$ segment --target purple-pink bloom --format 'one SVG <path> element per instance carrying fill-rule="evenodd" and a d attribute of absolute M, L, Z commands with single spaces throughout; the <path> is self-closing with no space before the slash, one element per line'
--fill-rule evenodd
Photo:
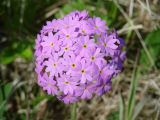
<path fill-rule="evenodd" d="M 62 101 L 66 104 L 74 103 L 78 101 L 78 98 L 72 95 L 68 94 L 69 95 L 62 95 L 58 96 L 58 99 Z"/>
<path fill-rule="evenodd" d="M 125 45 L 123 39 L 119 38 L 116 32 L 109 32 L 105 22 L 98 17 L 90 17 L 87 11 L 74 11 L 60 19 L 53 19 L 52 21 L 48 21 L 46 25 L 42 27 L 42 29 L 38 35 L 35 44 L 35 71 L 37 74 L 37 81 L 38 85 L 42 87 L 44 91 L 51 95 L 55 95 L 58 99 L 62 101 L 66 104 L 74 103 L 75 102 L 86 99 L 91 99 L 95 95 L 100 96 L 112 89 L 112 78 L 116 76 L 121 72 L 126 55 L 126 52 L 121 50 Z"/>
<path fill-rule="evenodd" d="M 66 16 L 62 19 L 59 20 L 59 29 L 62 30 L 69 29 L 69 28 L 73 29 L 78 25 L 78 21 L 72 18 L 72 16 L 68 16 L 70 15 Z"/>
<path fill-rule="evenodd" d="M 89 26 L 87 21 L 84 20 L 79 23 L 80 24 L 79 29 L 80 33 L 84 35 L 91 34 L 92 32 L 92 27 Z"/>
<path fill-rule="evenodd" d="M 87 56 L 86 55 L 86 60 L 91 62 L 92 64 L 96 64 L 98 67 L 100 63 L 101 65 L 103 61 L 105 63 L 106 62 L 103 57 L 104 57 L 105 54 L 101 53 L 101 49 L 99 48 L 95 48 L 97 49 L 90 49 Z"/>
<path fill-rule="evenodd" d="M 53 21 L 47 21 L 47 25 L 44 26 L 41 32 L 42 33 L 56 32 L 57 32 L 59 25 L 58 26 L 59 22 L 59 21 L 55 19 L 51 20 Z"/>
<path fill-rule="evenodd" d="M 110 79 L 111 80 L 109 77 L 106 81 L 106 79 L 100 79 L 97 84 L 96 89 L 97 87 L 96 92 L 96 94 L 100 96 L 104 94 L 112 89 L 111 83 Z"/>
<path fill-rule="evenodd" d="M 89 20 L 89 24 L 91 28 L 92 26 L 93 32 L 94 32 L 98 35 L 101 35 L 102 33 L 106 33 L 106 31 L 108 28 L 106 25 L 105 21 L 102 20 L 98 17 L 93 17 L 95 18 L 90 18 Z"/>
<path fill-rule="evenodd" d="M 49 59 L 48 57 L 48 60 L 44 62 L 44 64 L 46 67 L 45 72 L 49 73 L 50 76 L 58 76 L 58 72 L 60 74 L 63 70 L 63 68 L 60 60 L 58 59 L 60 59 L 57 54 L 53 54 L 55 55 L 51 55 Z"/>
<path fill-rule="evenodd" d="M 66 29 L 62 29 L 60 33 L 59 31 L 60 40 L 62 41 L 63 45 L 69 44 L 73 44 L 74 40 L 74 38 L 76 38 L 78 34 L 78 33 L 74 31 L 76 30 L 72 28 L 68 28 Z"/>
<path fill-rule="evenodd" d="M 43 42 L 41 42 L 41 44 L 43 48 L 43 53 L 46 54 L 47 54 L 53 51 L 53 52 L 58 51 L 59 51 L 60 47 L 59 48 L 60 42 L 58 39 L 58 36 L 57 35 L 53 35 L 51 31 L 49 34 L 48 32 L 48 36 L 43 36 L 42 40 L 43 38 Z"/>
<path fill-rule="evenodd" d="M 84 85 L 79 85 L 81 86 L 77 88 L 76 91 L 75 95 L 78 96 L 80 96 L 82 100 L 83 99 L 91 99 L 95 90 L 96 90 L 96 88 L 94 84 L 82 84 Z"/>
<path fill-rule="evenodd" d="M 76 70 L 73 70 L 71 71 L 73 76 L 75 76 L 79 78 L 81 84 L 82 83 L 86 83 L 88 81 L 92 81 L 93 80 L 92 76 L 92 72 L 93 66 L 90 64 L 85 62 L 85 60 L 83 59 L 80 64 Z"/>
<path fill-rule="evenodd" d="M 96 46 L 96 45 L 93 40 L 94 39 L 89 39 L 89 36 L 81 36 L 81 38 L 80 36 L 78 40 L 77 38 L 77 41 L 76 46 L 77 46 L 76 50 L 76 54 L 80 54 L 82 56 L 87 56 L 90 49 Z"/>
<path fill-rule="evenodd" d="M 58 89 L 56 83 L 56 82 L 53 77 L 48 77 L 47 73 L 46 75 L 45 73 L 44 76 L 42 79 L 41 78 L 39 82 L 41 87 L 44 89 L 42 90 L 46 90 L 48 94 L 57 95 L 58 93 Z"/>
<path fill-rule="evenodd" d="M 58 78 L 57 82 L 58 80 L 58 86 L 60 90 L 60 91 L 64 91 L 65 96 L 66 95 L 69 94 L 73 95 L 74 91 L 76 88 L 78 84 L 72 77 L 66 75 L 60 78 Z"/>

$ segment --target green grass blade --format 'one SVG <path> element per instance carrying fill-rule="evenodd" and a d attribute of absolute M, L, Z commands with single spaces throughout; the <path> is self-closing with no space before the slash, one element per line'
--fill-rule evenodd
<path fill-rule="evenodd" d="M 132 115 L 135 103 L 136 92 L 137 84 L 138 77 L 139 71 L 139 69 L 135 69 L 133 73 L 131 84 L 129 94 L 128 104 L 128 108 L 127 111 L 128 109 L 127 119 L 130 120 L 131 120 Z"/>
<path fill-rule="evenodd" d="M 157 112 L 154 120 L 159 120 L 160 114 L 160 110 L 157 110 Z"/>
<path fill-rule="evenodd" d="M 137 56 L 135 62 L 134 68 L 131 81 L 129 93 L 128 101 L 127 112 L 126 116 L 127 118 L 125 119 L 130 120 L 131 120 L 134 107 L 135 103 L 136 92 L 137 84 L 138 77 L 140 73 L 140 68 L 137 68 L 139 57 L 139 53 L 138 51 Z"/>
<path fill-rule="evenodd" d="M 144 106 L 147 102 L 148 99 L 145 97 L 144 96 L 136 106 L 134 110 L 134 114 L 133 115 L 132 120 L 135 120 L 138 115 L 141 111 Z"/>
<path fill-rule="evenodd" d="M 6 106 L 7 101 L 5 99 L 0 105 L 0 119 L 3 119 L 1 118 L 5 119 L 4 118 L 3 114 L 6 110 L 7 109 Z"/>
<path fill-rule="evenodd" d="M 119 116 L 119 120 L 124 120 L 125 116 L 125 104 L 123 96 L 120 94 L 120 107 L 118 108 L 120 108 L 119 112 L 120 110 Z"/>

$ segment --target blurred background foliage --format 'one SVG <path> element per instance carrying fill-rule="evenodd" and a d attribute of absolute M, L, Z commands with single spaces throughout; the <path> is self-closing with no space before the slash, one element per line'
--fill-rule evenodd
<path fill-rule="evenodd" d="M 109 93 L 101 97 L 102 98 L 95 97 L 90 101 L 82 101 L 77 104 L 77 119 L 82 120 L 135 120 L 133 119 L 142 120 L 160 120 L 160 11 L 160 0 L 1 0 L 0 3 L 0 120 L 66 120 L 70 118 L 70 105 L 65 105 L 52 96 L 49 96 L 38 87 L 36 83 L 36 76 L 34 72 L 34 46 L 36 35 L 46 22 L 55 18 L 61 18 L 66 14 L 74 10 L 87 10 L 91 16 L 98 16 L 102 18 L 112 30 L 116 29 L 121 37 L 125 40 L 127 48 L 127 58 L 124 64 L 124 70 L 117 78 L 113 79 L 113 90 Z"/>

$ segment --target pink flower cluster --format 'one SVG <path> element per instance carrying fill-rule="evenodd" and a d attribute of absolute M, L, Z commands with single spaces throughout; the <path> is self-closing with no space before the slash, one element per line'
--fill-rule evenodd
<path fill-rule="evenodd" d="M 123 62 L 125 57 L 125 52 L 122 52 L 122 48 L 124 45 L 124 41 L 117 36 L 116 32 L 109 32 L 105 22 L 98 17 L 91 18 L 86 11 L 74 11 L 67 15 L 61 19 L 55 19 L 51 21 L 47 22 L 47 25 L 43 26 L 42 30 L 37 36 L 35 50 L 35 62 L 36 66 L 35 70 L 37 74 L 38 80 L 38 85 L 42 87 L 48 94 L 55 95 L 62 101 L 67 104 L 69 103 L 73 103 L 82 99 L 91 99 L 94 94 L 100 96 L 112 89 L 111 88 L 111 79 L 115 76 L 121 71 Z"/>

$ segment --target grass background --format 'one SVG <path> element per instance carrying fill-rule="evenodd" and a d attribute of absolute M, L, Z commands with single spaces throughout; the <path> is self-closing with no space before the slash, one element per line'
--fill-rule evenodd
<path fill-rule="evenodd" d="M 160 120 L 160 6 L 160 0 L 1 0 L 0 3 L 0 120 L 66 120 L 70 119 L 70 114 L 73 113 L 71 109 L 71 105 L 65 105 L 57 100 L 55 97 L 47 95 L 45 92 L 40 89 L 36 83 L 34 68 L 34 60 L 33 56 L 35 39 L 37 34 L 41 28 L 46 22 L 55 18 L 61 18 L 66 14 L 74 10 L 87 10 L 91 16 L 98 16 L 105 20 L 108 26 L 112 29 L 116 29 L 118 33 L 125 41 L 127 45 L 127 58 L 124 64 L 124 70 L 119 76 L 113 79 L 113 90 L 101 97 L 95 97 L 91 100 L 78 102 L 76 110 L 76 118 L 79 120 L 152 120 Z"/>

